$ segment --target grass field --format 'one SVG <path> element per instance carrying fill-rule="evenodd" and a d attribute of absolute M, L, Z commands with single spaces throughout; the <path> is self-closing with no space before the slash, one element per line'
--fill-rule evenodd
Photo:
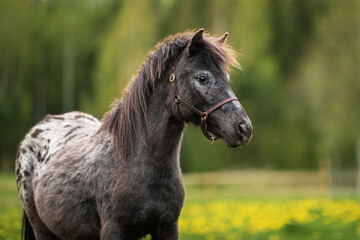
<path fill-rule="evenodd" d="M 13 239 L 20 239 L 22 218 L 22 208 L 19 200 L 17 195 L 17 191 L 16 187 L 15 178 L 13 174 L 4 173 L 0 173 L 0 239 L 8 240 Z"/>
<path fill-rule="evenodd" d="M 289 186 L 289 181 L 283 181 L 287 183 L 284 187 L 280 180 L 281 174 L 277 176 L 276 184 L 265 177 L 267 171 L 257 177 L 254 183 L 251 178 L 236 180 L 236 176 L 230 176 L 235 173 L 221 175 L 215 174 L 189 175 L 185 176 L 185 180 L 187 192 L 187 198 L 179 221 L 180 239 L 185 240 L 235 240 L 239 239 L 260 240 L 305 240 L 309 239 L 332 240 L 353 240 L 360 239 L 360 204 L 356 195 L 350 193 L 332 194 L 325 190 L 317 190 L 318 186 L 309 187 L 311 174 L 304 180 L 299 179 L 294 181 L 298 183 L 302 182 L 301 186 Z M 20 239 L 22 210 L 17 195 L 13 175 L 1 173 L 0 178 L 0 239 Z M 293 172 L 292 176 L 297 176 Z"/>

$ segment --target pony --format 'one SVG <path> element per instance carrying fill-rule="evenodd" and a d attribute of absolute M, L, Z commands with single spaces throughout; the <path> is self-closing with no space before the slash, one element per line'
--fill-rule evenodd
<path fill-rule="evenodd" d="M 230 148 L 244 145 L 250 141 L 252 134 L 252 123 L 229 85 L 229 71 L 231 67 L 239 67 L 234 50 L 225 42 L 228 32 L 220 37 L 211 36 L 200 29 L 170 36 L 160 43 L 150 52 L 125 90 L 121 99 L 115 102 L 112 109 L 106 113 L 101 121 L 87 114 L 80 112 L 71 112 L 60 115 L 48 115 L 30 130 L 20 144 L 16 159 L 15 169 L 18 192 L 24 211 L 25 239 L 116 239 L 127 240 L 138 239 L 150 234 L 153 240 L 174 240 L 179 238 L 178 220 L 184 201 L 185 192 L 179 160 L 180 147 L 185 126 L 189 123 L 200 125 L 204 135 L 212 141 L 221 138 Z"/>

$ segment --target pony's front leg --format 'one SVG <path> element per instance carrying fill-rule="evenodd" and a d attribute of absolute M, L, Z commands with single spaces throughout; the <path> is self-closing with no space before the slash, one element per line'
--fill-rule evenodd
<path fill-rule="evenodd" d="M 100 235 L 100 240 L 133 240 L 128 235 L 127 237 L 123 231 L 122 231 L 120 226 L 119 226 L 118 222 L 114 221 L 108 221 L 110 220 L 106 221 L 102 224 Z"/>
<path fill-rule="evenodd" d="M 178 224 L 177 222 L 173 225 L 164 227 L 166 226 L 162 225 L 164 226 L 159 226 L 157 230 L 150 236 L 152 236 L 152 240 L 178 240 L 179 238 Z"/>

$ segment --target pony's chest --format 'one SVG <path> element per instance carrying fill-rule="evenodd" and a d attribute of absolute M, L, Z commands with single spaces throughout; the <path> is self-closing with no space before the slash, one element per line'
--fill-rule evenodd
<path fill-rule="evenodd" d="M 155 217 L 160 216 L 165 214 L 163 213 L 170 213 L 175 215 L 179 215 L 183 205 L 185 193 L 184 188 L 181 182 L 176 181 L 176 183 L 171 181 L 168 182 L 164 181 L 158 181 L 147 185 L 146 188 L 144 196 L 143 194 L 144 204 L 144 209 L 147 215 L 150 216 L 154 215 Z"/>
<path fill-rule="evenodd" d="M 140 232 L 142 232 L 145 234 L 150 233 L 161 226 L 165 226 L 174 224 L 177 220 L 181 212 L 182 204 L 179 204 L 178 201 L 173 201 L 167 202 L 160 200 L 156 201 L 152 200 L 148 201 L 140 206 L 138 206 L 137 211 L 134 211 L 131 218 L 125 218 L 130 220 L 126 225 L 131 228 L 136 229 Z"/>
<path fill-rule="evenodd" d="M 123 219 L 130 219 L 131 225 L 142 226 L 146 226 L 147 229 L 155 225 L 163 224 L 167 222 L 176 222 L 179 216 L 184 202 L 184 190 L 182 183 L 162 184 L 161 180 L 156 182 L 149 182 L 143 185 L 136 194 L 131 197 L 127 203 L 129 205 L 125 207 L 130 210 L 131 218 L 127 217 Z"/>

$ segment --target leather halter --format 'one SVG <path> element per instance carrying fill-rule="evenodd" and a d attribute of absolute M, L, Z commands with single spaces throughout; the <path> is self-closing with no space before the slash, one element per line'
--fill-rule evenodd
<path fill-rule="evenodd" d="M 211 108 L 206 111 L 202 111 L 183 100 L 180 97 L 177 92 L 177 90 L 175 80 L 175 63 L 173 63 L 172 70 L 169 80 L 171 84 L 173 89 L 174 99 L 177 104 L 181 104 L 187 108 L 200 115 L 201 119 L 201 128 L 203 133 L 205 137 L 209 139 L 212 144 L 213 142 L 218 138 L 213 136 L 208 132 L 207 127 L 207 121 L 206 121 L 210 113 L 214 112 L 217 109 L 223 105 L 234 100 L 239 100 L 235 97 L 231 97 L 224 100 L 211 107 Z"/>

